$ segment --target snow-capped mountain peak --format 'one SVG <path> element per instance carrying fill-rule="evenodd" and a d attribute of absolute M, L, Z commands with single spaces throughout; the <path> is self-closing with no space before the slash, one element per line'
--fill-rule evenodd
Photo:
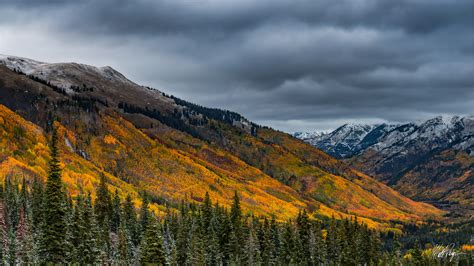
<path fill-rule="evenodd" d="M 453 145 L 467 150 L 472 153 L 474 129 L 474 124 L 472 116 L 461 117 L 457 116 L 440 116 L 421 122 L 415 123 L 393 124 L 360 125 L 356 124 L 346 124 L 327 134 L 315 135 L 300 133 L 295 136 L 317 147 L 338 158 L 348 158 L 360 153 L 368 149 L 372 149 L 382 153 L 387 156 L 393 156 L 398 153 L 416 149 L 431 149 L 444 148 Z"/>

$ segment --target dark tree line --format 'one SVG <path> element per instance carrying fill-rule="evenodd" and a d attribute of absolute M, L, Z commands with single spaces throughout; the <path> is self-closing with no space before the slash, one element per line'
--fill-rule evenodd
<path fill-rule="evenodd" d="M 181 99 L 174 96 L 164 95 L 172 99 L 179 105 L 184 106 L 188 108 L 193 112 L 203 114 L 207 122 L 210 119 L 223 122 L 228 124 L 233 125 L 234 121 L 240 121 L 246 119 L 236 112 L 214 108 L 210 108 L 195 104 Z M 251 123 L 251 134 L 256 137 L 258 126 L 257 124 Z"/>
<path fill-rule="evenodd" d="M 123 102 L 118 103 L 118 108 L 123 110 L 123 112 L 127 113 L 138 114 L 142 114 L 149 117 L 157 120 L 166 125 L 179 130 L 187 133 L 196 138 L 200 138 L 199 133 L 191 126 L 187 124 L 182 121 L 180 116 L 177 116 L 175 112 L 171 115 L 162 114 L 159 110 L 155 109 L 151 109 L 147 107 L 144 108 Z M 194 122 L 195 125 L 199 122 Z"/>

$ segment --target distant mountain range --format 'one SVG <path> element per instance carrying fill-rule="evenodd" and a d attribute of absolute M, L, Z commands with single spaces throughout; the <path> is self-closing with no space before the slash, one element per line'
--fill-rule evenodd
<path fill-rule="evenodd" d="M 319 148 L 337 158 L 343 159 L 354 167 L 397 189 L 403 194 L 418 200 L 426 201 L 461 212 L 473 212 L 474 204 L 474 116 L 461 117 L 457 116 L 447 117 L 440 116 L 420 123 L 361 125 L 353 124 L 346 124 L 329 133 L 297 133 L 293 135 Z"/>
<path fill-rule="evenodd" d="M 266 127 L 260 127 L 235 112 L 205 107 L 165 94 L 155 89 L 138 85 L 110 67 L 97 67 L 74 63 L 47 63 L 19 57 L 0 55 L 0 178 L 10 177 L 45 178 L 47 171 L 48 141 L 53 125 L 59 129 L 61 157 L 64 166 L 63 179 L 73 194 L 80 190 L 94 191 L 100 176 L 106 175 L 111 189 L 117 189 L 122 197 L 129 193 L 135 200 L 144 190 L 150 195 L 155 209 L 165 211 L 167 207 L 176 208 L 181 201 L 201 202 L 206 192 L 223 206 L 230 206 L 235 190 L 239 193 L 244 211 L 259 215 L 273 215 L 282 220 L 296 216 L 301 209 L 307 209 L 313 217 L 348 217 L 356 215 L 372 227 L 388 227 L 391 220 L 408 221 L 439 217 L 445 213 L 429 204 L 413 201 L 371 177 L 351 168 L 348 164 L 330 156 L 320 150 L 289 135 Z"/>

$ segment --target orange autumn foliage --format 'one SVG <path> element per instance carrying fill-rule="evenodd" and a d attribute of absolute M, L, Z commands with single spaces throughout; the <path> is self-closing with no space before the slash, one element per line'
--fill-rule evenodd
<path fill-rule="evenodd" d="M 272 144 L 266 144 L 244 134 L 228 141 L 248 142 L 248 150 L 230 152 L 176 130 L 147 131 L 139 130 L 125 118 L 112 114 L 101 114 L 102 132 L 96 136 L 77 129 L 74 131 L 58 123 L 60 139 L 61 158 L 63 169 L 63 179 L 73 196 L 82 190 L 92 192 L 93 197 L 101 174 L 107 175 L 110 191 L 117 189 L 122 199 L 128 194 L 132 195 L 136 206 L 140 204 L 139 192 L 145 191 L 154 198 L 153 211 L 163 211 L 166 205 L 174 206 L 182 200 L 201 202 L 206 192 L 221 205 L 230 206 L 234 191 L 238 192 L 245 211 L 257 215 L 275 215 L 280 221 L 294 217 L 300 209 L 307 208 L 315 218 L 322 216 L 344 218 L 359 216 L 359 220 L 374 228 L 385 228 L 390 220 L 416 220 L 441 214 L 439 210 L 427 205 L 411 201 L 385 186 L 359 173 L 353 173 L 357 178 L 352 180 L 330 173 L 321 168 L 339 167 L 338 161 L 328 157 L 324 166 L 319 166 L 311 162 L 318 156 L 327 156 L 314 149 L 310 150 L 298 141 L 270 131 L 262 130 L 259 136 Z M 45 178 L 47 174 L 47 164 L 49 156 L 48 135 L 39 127 L 28 121 L 0 104 L 0 178 L 11 176 L 31 178 L 35 176 Z M 254 154 L 255 165 L 241 159 L 234 154 Z M 296 175 L 299 179 L 286 182 L 279 179 L 278 176 Z M 270 166 L 275 169 L 273 176 L 261 170 Z M 258 161 L 263 151 L 267 161 Z M 306 162 L 301 159 L 304 154 Z"/>

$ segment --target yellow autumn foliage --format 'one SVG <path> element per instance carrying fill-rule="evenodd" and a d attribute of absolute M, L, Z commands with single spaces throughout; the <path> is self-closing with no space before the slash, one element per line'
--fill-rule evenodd
<path fill-rule="evenodd" d="M 294 217 L 300 209 L 306 208 L 316 217 L 317 215 L 347 218 L 358 216 L 360 221 L 372 228 L 387 228 L 389 220 L 417 220 L 426 215 L 437 215 L 437 209 L 407 200 L 379 183 L 361 174 L 357 180 L 351 180 L 323 171 L 317 166 L 300 160 L 303 153 L 310 162 L 314 156 L 325 156 L 314 151 L 307 151 L 305 146 L 281 135 L 275 136 L 264 130 L 262 137 L 275 142 L 270 147 L 244 134 L 233 141 L 248 142 L 248 153 L 254 154 L 255 164 L 260 163 L 260 167 L 253 166 L 227 151 L 173 129 L 151 132 L 141 131 L 123 117 L 105 113 L 100 117 L 103 130 L 97 135 L 88 134 L 80 125 L 73 131 L 58 123 L 64 182 L 74 196 L 81 191 L 90 192 L 94 198 L 101 173 L 107 177 L 110 191 L 117 190 L 123 199 L 129 193 L 138 207 L 140 203 L 139 192 L 145 191 L 153 197 L 152 210 L 158 213 L 165 209 L 155 202 L 165 202 L 172 206 L 183 200 L 201 203 L 207 191 L 215 202 L 227 207 L 231 205 L 234 191 L 238 192 L 241 198 L 242 207 L 248 212 L 257 215 L 275 215 L 280 221 Z M 31 178 L 36 176 L 44 179 L 47 174 L 49 153 L 48 138 L 41 128 L 27 121 L 7 108 L 0 105 L 0 179 L 10 176 Z M 277 180 L 278 176 L 297 175 L 299 182 L 289 186 Z M 286 169 L 272 177 L 262 171 L 269 163 L 276 169 Z M 270 162 L 259 162 L 262 152 Z M 328 159 L 327 165 L 338 165 L 336 160 Z M 78 148 L 80 138 L 89 140 L 80 142 L 82 146 Z M 295 149 L 290 151 L 279 144 Z M 375 191 L 376 197 L 369 189 Z"/>

